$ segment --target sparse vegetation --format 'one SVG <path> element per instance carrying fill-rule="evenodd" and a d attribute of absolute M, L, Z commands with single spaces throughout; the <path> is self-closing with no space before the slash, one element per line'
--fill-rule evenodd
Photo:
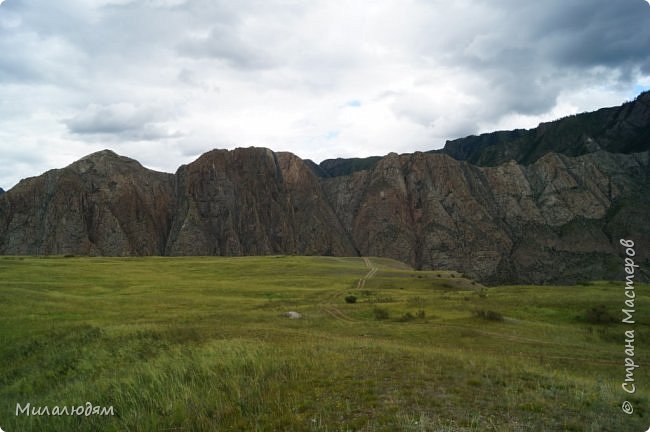
<path fill-rule="evenodd" d="M 503 321 L 504 319 L 502 314 L 496 311 L 490 310 L 479 309 L 475 309 L 473 312 L 474 316 L 487 320 L 492 321 Z"/>
<path fill-rule="evenodd" d="M 427 301 L 424 297 L 420 296 L 414 296 L 416 297 L 411 297 L 407 299 L 407 303 L 406 303 L 408 307 L 422 307 L 426 305 Z"/>

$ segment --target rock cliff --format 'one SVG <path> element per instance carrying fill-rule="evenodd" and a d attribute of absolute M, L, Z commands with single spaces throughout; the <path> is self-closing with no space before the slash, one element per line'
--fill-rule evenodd
<path fill-rule="evenodd" d="M 178 203 L 174 216 L 174 221 L 167 244 L 166 252 L 171 255 L 261 255 L 277 253 L 320 255 L 355 255 L 356 251 L 334 213 L 325 201 L 317 178 L 302 160 L 289 153 L 275 153 L 267 149 L 250 148 L 231 151 L 217 150 L 206 153 L 194 162 L 179 169 L 176 174 L 177 180 L 176 198 Z"/>
<path fill-rule="evenodd" d="M 173 193 L 175 180 L 173 175 L 148 170 L 134 160 L 119 156 L 111 151 L 102 151 L 88 156 L 62 169 L 51 170 L 40 176 L 23 180 L 0 198 L 0 254 L 31 254 L 144 255 L 164 254 L 165 240 L 171 224 L 172 210 L 175 206 Z"/>
<path fill-rule="evenodd" d="M 0 197 L 0 254 L 167 255 L 252 255 L 279 254 L 387 256 L 423 269 L 454 269 L 488 283 L 547 283 L 623 277 L 620 238 L 634 239 L 642 278 L 648 279 L 650 232 L 650 166 L 647 135 L 650 118 L 647 93 L 626 105 L 561 120 L 530 131 L 516 131 L 466 138 L 442 151 L 324 162 L 319 165 L 289 153 L 277 153 L 261 148 L 210 151 L 172 174 L 150 171 L 135 161 L 108 151 L 97 152 L 63 168 L 24 180 Z"/>
<path fill-rule="evenodd" d="M 362 255 L 386 256 L 407 262 L 419 268 L 440 268 L 455 269 L 487 282 L 531 282 L 540 283 L 621 276 L 619 237 L 630 237 L 643 246 L 650 244 L 650 230 L 644 226 L 643 219 L 650 211 L 648 152 L 626 155 L 600 151 L 574 158 L 550 152 L 528 167 L 511 162 L 495 167 L 479 167 L 443 154 L 391 154 L 382 159 L 373 169 L 322 180 L 329 201 Z M 639 259 L 647 263 L 648 252 L 639 251 Z"/>

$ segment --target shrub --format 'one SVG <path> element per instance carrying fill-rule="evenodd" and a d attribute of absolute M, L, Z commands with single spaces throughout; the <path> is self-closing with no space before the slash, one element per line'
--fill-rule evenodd
<path fill-rule="evenodd" d="M 349 295 L 345 297 L 346 304 L 347 303 L 351 304 L 356 303 L 357 299 L 357 297 L 353 295 Z"/>
<path fill-rule="evenodd" d="M 381 308 L 374 308 L 373 311 L 374 316 L 376 320 L 385 320 L 389 318 L 389 313 L 387 309 Z"/>
<path fill-rule="evenodd" d="M 478 292 L 478 296 L 481 298 L 487 298 L 487 289 L 483 287 Z"/>
<path fill-rule="evenodd" d="M 407 299 L 407 305 L 410 307 L 421 307 L 425 305 L 427 300 L 422 297 L 418 296 L 415 297 L 411 297 Z"/>
<path fill-rule="evenodd" d="M 606 306 L 601 304 L 601 305 L 596 306 L 589 309 L 585 312 L 585 321 L 591 324 L 606 324 L 615 322 L 617 320 L 607 311 Z"/>
<path fill-rule="evenodd" d="M 426 315 L 425 311 L 424 310 L 420 310 L 416 313 L 416 317 L 419 319 L 425 319 Z"/>
<path fill-rule="evenodd" d="M 492 310 L 488 310 L 478 309 L 473 311 L 474 316 L 487 320 L 494 321 L 503 321 L 503 315 L 500 313 Z"/>
<path fill-rule="evenodd" d="M 415 316 L 409 312 L 406 313 L 401 316 L 400 321 L 402 322 L 406 322 L 411 321 L 415 319 Z"/>

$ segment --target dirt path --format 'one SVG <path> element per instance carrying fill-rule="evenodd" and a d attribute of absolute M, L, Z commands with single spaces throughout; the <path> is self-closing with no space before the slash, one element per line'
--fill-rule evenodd
<path fill-rule="evenodd" d="M 373 277 L 377 273 L 378 269 L 372 265 L 372 264 L 369 258 L 365 257 L 363 257 L 364 262 L 366 266 L 369 270 L 367 274 L 362 278 L 358 280 L 357 288 L 360 289 L 364 287 L 367 280 Z"/>
<path fill-rule="evenodd" d="M 322 311 L 339 320 L 352 323 L 360 321 L 348 315 L 332 304 L 325 304 L 321 303 L 319 306 Z M 369 269 L 368 273 L 358 280 L 357 285 L 357 289 L 360 289 L 364 287 L 367 280 L 375 276 L 378 270 L 372 263 L 370 259 L 366 257 L 363 257 L 364 264 Z M 324 301 L 332 301 L 346 290 L 341 290 L 332 293 L 325 298 Z"/>

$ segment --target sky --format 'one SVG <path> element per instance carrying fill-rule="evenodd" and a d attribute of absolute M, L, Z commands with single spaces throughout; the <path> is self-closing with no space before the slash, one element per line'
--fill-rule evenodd
<path fill-rule="evenodd" d="M 338 157 L 358 157 L 429 150 L 442 147 L 446 140 L 496 130 L 535 127 L 538 123 L 631 100 L 650 87 L 650 4 L 644 0 L 452 0 L 308 0 L 0 0 L 0 188 L 9 189 L 21 179 L 65 166 L 90 153 L 107 148 L 156 170 L 172 172 L 210 149 L 258 146 L 290 152 L 315 161 Z"/>

